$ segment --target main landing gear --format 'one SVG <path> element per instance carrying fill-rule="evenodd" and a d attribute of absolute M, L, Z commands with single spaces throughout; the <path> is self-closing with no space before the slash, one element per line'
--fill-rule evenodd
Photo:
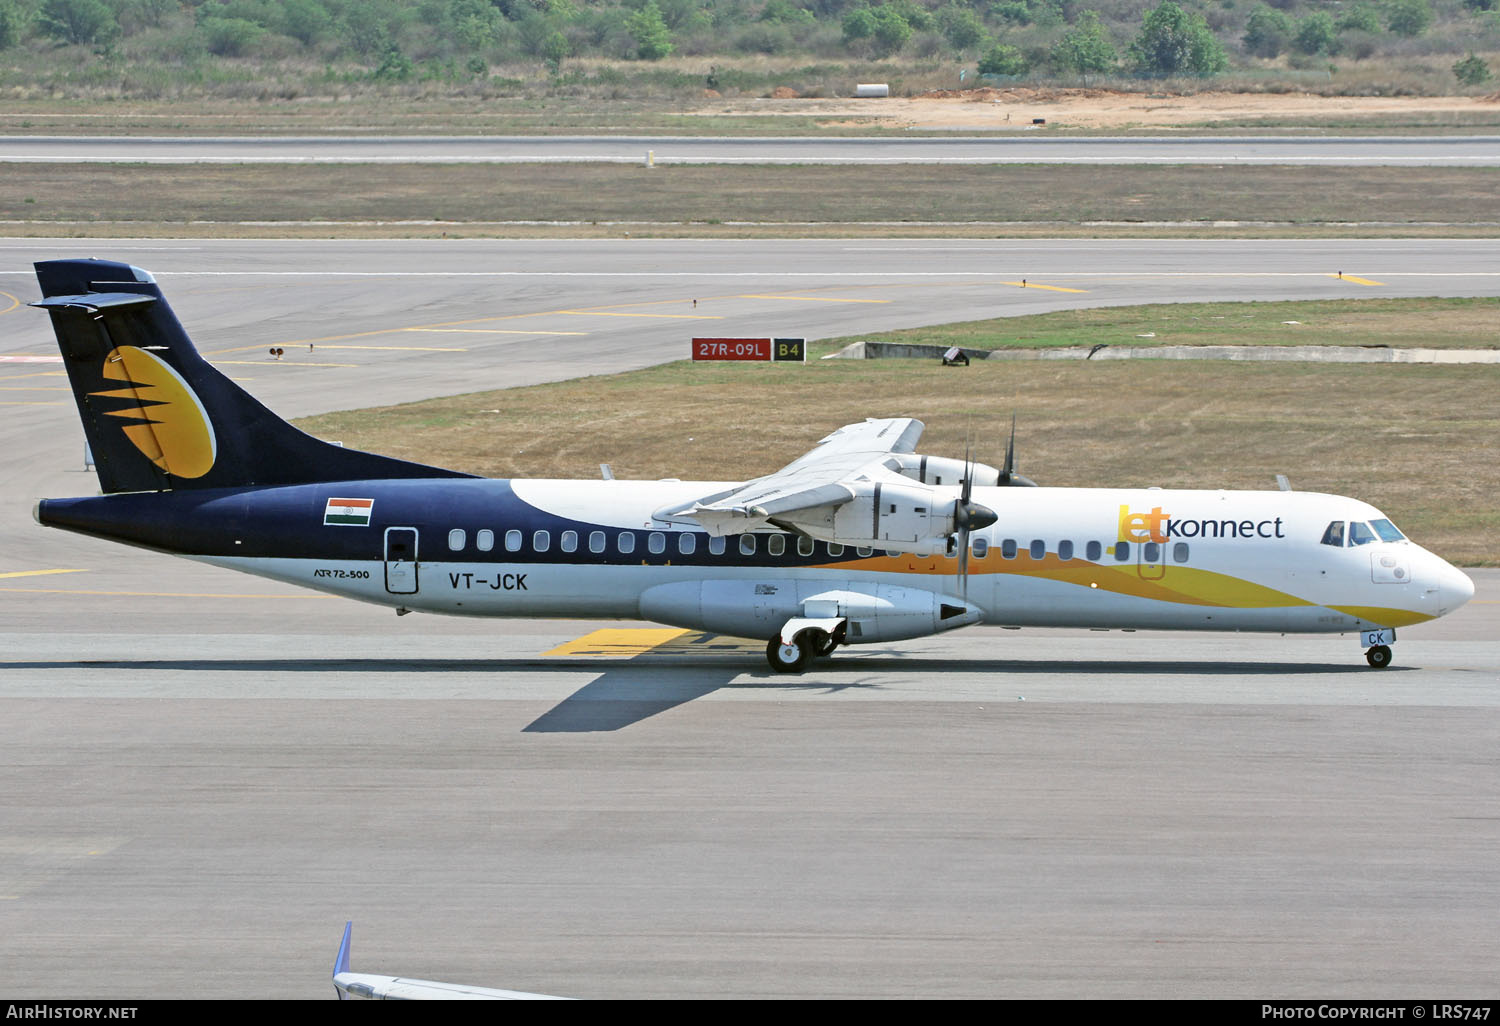
<path fill-rule="evenodd" d="M 767 643 L 766 653 L 769 664 L 775 672 L 793 674 L 802 672 L 814 658 L 823 658 L 831 655 L 843 641 L 843 626 L 832 634 L 817 628 L 805 629 L 797 634 L 793 644 L 785 644 L 779 634 Z"/>

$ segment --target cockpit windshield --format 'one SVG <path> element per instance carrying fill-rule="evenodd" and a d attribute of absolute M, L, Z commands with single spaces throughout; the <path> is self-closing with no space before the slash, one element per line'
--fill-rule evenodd
<path fill-rule="evenodd" d="M 1333 521 L 1327 527 L 1321 540 L 1321 544 L 1337 547 L 1350 547 L 1366 545 L 1378 540 L 1388 542 L 1404 540 L 1404 535 L 1387 519 L 1381 518 L 1369 522 L 1355 521 Z"/>

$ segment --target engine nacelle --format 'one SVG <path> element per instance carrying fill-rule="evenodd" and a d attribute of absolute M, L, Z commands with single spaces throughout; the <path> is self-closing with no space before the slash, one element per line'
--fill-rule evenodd
<path fill-rule="evenodd" d="M 982 463 L 968 463 L 962 460 L 914 454 L 894 454 L 886 464 L 901 475 L 925 484 L 952 487 L 960 487 L 966 474 L 972 472 L 974 485 L 988 487 L 998 485 L 1001 473 L 999 469 Z"/>
<path fill-rule="evenodd" d="M 846 503 L 799 510 L 776 517 L 776 522 L 796 529 L 816 539 L 850 545 L 910 551 L 939 549 L 956 530 L 957 488 L 929 486 L 886 480 L 877 482 L 861 481 L 855 497 Z"/>
<path fill-rule="evenodd" d="M 641 618 L 680 627 L 751 638 L 774 638 L 787 621 L 796 617 L 844 618 L 848 621 L 846 643 L 855 644 L 894 641 L 920 637 L 980 621 L 980 609 L 956 597 L 901 586 L 845 583 L 832 587 L 809 581 L 724 579 L 670 583 L 648 589 L 640 598 Z"/>

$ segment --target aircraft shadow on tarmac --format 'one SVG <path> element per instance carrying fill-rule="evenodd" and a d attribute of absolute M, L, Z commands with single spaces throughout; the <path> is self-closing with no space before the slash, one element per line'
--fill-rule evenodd
<path fill-rule="evenodd" d="M 877 680 L 825 679 L 834 674 L 927 675 L 958 674 L 995 676 L 1041 676 L 1164 677 L 1207 675 L 1230 677 L 1302 676 L 1372 672 L 1364 667 L 1347 663 L 1162 661 L 1036 660 L 904 658 L 894 652 L 873 652 L 868 655 L 835 657 L 796 677 L 770 672 L 759 659 L 710 657 L 696 659 L 639 657 L 618 659 L 405 659 L 271 658 L 0 661 L 0 670 L 117 670 L 143 672 L 233 672 L 263 675 L 275 673 L 412 674 L 568 674 L 597 671 L 598 675 L 522 729 L 527 733 L 587 733 L 619 730 L 720 690 L 735 689 L 833 694 L 853 689 L 878 691 L 884 686 Z M 504 688 L 503 678 L 497 677 L 496 688 Z M 1387 673 L 1416 667 L 1392 667 Z"/>

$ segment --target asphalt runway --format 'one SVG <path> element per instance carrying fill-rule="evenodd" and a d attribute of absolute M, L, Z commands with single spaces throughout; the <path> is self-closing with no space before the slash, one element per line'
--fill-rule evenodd
<path fill-rule="evenodd" d="M 0 800 L 0 995 L 9 998 L 332 997 L 329 975 L 344 920 L 355 920 L 353 969 L 584 997 L 1019 997 L 1492 998 L 1497 948 L 1500 696 L 1500 571 L 1476 571 L 1477 597 L 1454 617 L 1402 631 L 1391 670 L 1369 671 L 1355 638 L 975 630 L 850 652 L 797 679 L 771 675 L 758 646 L 629 624 L 464 620 L 409 616 L 37 527 L 28 512 L 34 498 L 90 493 L 73 402 L 59 387 L 46 317 L 0 297 L 0 750 L 7 786 Z M 199 346 L 275 409 L 291 415 L 634 366 L 683 355 L 690 334 L 841 334 L 1072 304 L 1356 294 L 1497 294 L 1495 241 L 930 243 L 125 243 L 0 241 L 0 292 L 34 299 L 29 261 L 88 251 L 152 268 Z"/>
<path fill-rule="evenodd" d="M 249 163 L 555 163 L 560 162 L 694 164 L 1256 164 L 1349 166 L 1500 166 L 1500 136 L 1447 136 L 1041 137 L 1016 124 L 1016 131 L 997 136 L 964 135 L 906 138 L 603 136 L 168 137 L 14 136 L 0 138 L 0 162 Z"/>

